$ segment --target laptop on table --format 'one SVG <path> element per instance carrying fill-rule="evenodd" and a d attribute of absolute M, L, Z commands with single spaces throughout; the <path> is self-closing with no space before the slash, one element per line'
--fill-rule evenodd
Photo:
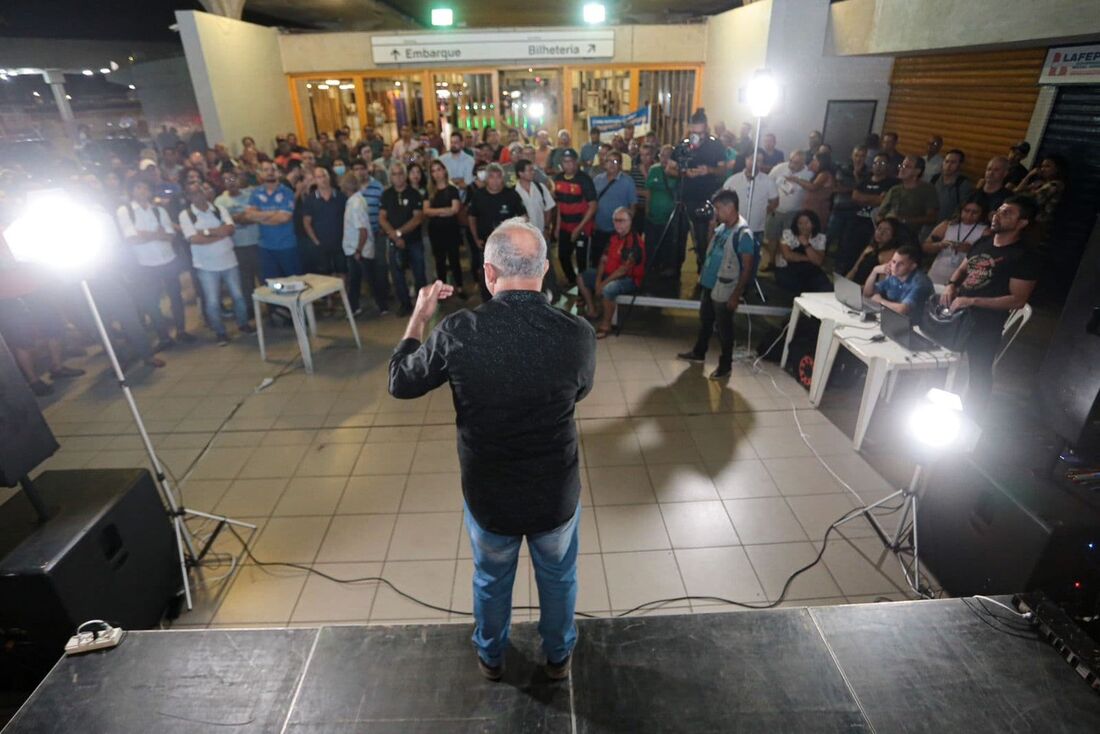
<path fill-rule="evenodd" d="M 939 345 L 914 331 L 909 316 L 901 314 L 887 308 L 883 308 L 880 317 L 881 330 L 888 339 L 911 351 L 933 351 L 941 349 Z"/>
<path fill-rule="evenodd" d="M 834 294 L 838 301 L 850 310 L 863 314 L 871 314 L 883 311 L 882 306 L 869 299 L 864 298 L 862 289 L 860 285 L 840 275 L 836 275 L 834 282 Z"/>

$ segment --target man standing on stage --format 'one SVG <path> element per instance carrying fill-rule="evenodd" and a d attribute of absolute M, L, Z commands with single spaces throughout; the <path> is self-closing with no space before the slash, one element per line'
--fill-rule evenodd
<path fill-rule="evenodd" d="M 588 322 L 551 306 L 540 291 L 549 266 L 543 232 L 518 217 L 504 222 L 489 236 L 485 244 L 484 281 L 493 298 L 473 310 L 460 310 L 443 319 L 424 342 L 425 330 L 440 301 L 455 290 L 440 281 L 421 289 L 407 328 L 389 363 L 389 393 L 400 400 L 418 398 L 449 381 L 456 410 L 466 525 L 473 552 L 474 643 L 477 649 L 479 670 L 488 680 L 501 680 L 510 628 L 513 586 L 520 547 L 526 535 L 541 601 L 539 629 L 546 658 L 546 674 L 555 681 L 567 678 L 577 634 L 574 618 L 576 600 L 580 478 L 574 408 L 592 388 L 595 365 L 595 334 Z"/>

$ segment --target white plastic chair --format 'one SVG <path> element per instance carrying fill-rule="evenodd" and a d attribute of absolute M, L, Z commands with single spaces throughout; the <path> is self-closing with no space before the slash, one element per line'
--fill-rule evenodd
<path fill-rule="evenodd" d="M 1002 334 L 1002 341 L 1005 343 L 993 362 L 995 368 L 999 362 L 1028 322 L 1033 314 L 1033 310 L 1031 304 L 1024 304 L 1021 308 L 1011 311 L 1005 323 Z"/>

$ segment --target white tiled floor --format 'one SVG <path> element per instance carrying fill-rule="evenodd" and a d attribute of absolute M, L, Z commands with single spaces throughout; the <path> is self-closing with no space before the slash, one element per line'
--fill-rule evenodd
<path fill-rule="evenodd" d="M 345 322 L 323 321 L 315 353 L 316 375 L 290 370 L 262 393 L 254 390 L 264 377 L 276 375 L 296 351 L 286 330 L 272 334 L 272 362 L 261 363 L 254 341 L 244 338 L 221 350 L 208 343 L 166 353 L 167 369 L 133 374 L 135 393 L 164 461 L 181 484 L 185 505 L 253 521 L 260 526 L 252 549 L 258 559 L 310 565 L 340 579 L 383 576 L 399 588 L 437 606 L 469 610 L 471 561 L 464 530 L 451 398 L 446 388 L 417 401 L 395 401 L 385 393 L 387 359 L 404 326 L 395 318 L 363 319 L 364 350 L 357 352 L 347 338 Z M 802 426 L 831 467 L 869 502 L 892 488 L 854 452 L 847 437 L 807 404 L 805 392 L 784 374 L 767 365 L 780 387 L 739 363 L 728 386 L 707 381 L 704 370 L 672 358 L 694 336 L 695 319 L 674 316 L 635 322 L 636 333 L 599 342 L 597 386 L 576 411 L 582 444 L 582 509 L 579 610 L 606 615 L 655 599 L 690 595 L 726 597 L 754 604 L 775 600 L 789 574 L 815 557 L 826 527 L 857 502 L 822 466 L 800 439 L 787 395 L 795 403 Z M 259 567 L 246 560 L 235 576 L 199 591 L 197 608 L 179 619 L 182 626 L 467 619 L 411 603 L 375 580 L 343 585 L 295 569 Z M 45 469 L 144 465 L 126 406 L 100 355 L 86 359 L 91 374 L 72 384 L 45 412 L 63 447 Z M 905 594 L 898 568 L 861 519 L 834 536 L 821 564 L 795 579 L 786 603 L 834 603 Z M 515 606 L 538 604 L 533 571 L 525 550 L 516 573 Z M 673 602 L 651 613 L 719 610 L 714 601 Z M 240 549 L 233 537 L 223 534 L 216 547 L 223 552 Z M 225 574 L 224 566 L 206 572 L 211 579 Z M 525 608 L 515 618 L 532 618 Z"/>

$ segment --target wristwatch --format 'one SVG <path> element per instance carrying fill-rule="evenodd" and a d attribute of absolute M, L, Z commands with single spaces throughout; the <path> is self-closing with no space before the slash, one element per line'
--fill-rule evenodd
<path fill-rule="evenodd" d="M 210 237 L 211 235 L 211 231 L 207 228 L 202 231 L 202 235 L 205 237 Z"/>

